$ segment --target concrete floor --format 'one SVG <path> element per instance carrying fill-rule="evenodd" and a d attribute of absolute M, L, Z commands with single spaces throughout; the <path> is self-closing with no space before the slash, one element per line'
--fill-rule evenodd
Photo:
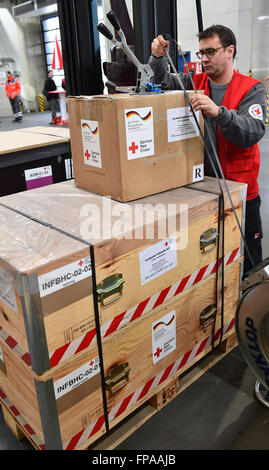
<path fill-rule="evenodd" d="M 238 347 L 233 350 L 223 359 L 148 421 L 138 430 L 119 446 L 117 450 L 244 450 L 269 450 L 269 410 L 254 398 L 253 392 L 256 378 L 247 366 Z M 269 166 L 266 161 L 269 156 L 269 127 L 260 145 L 261 153 L 260 190 L 262 201 L 262 212 L 264 236 L 263 243 L 264 257 L 269 256 L 269 190 L 268 186 L 269 176 Z M 0 117 L 0 139 L 2 130 L 9 130 L 19 126 L 30 127 L 36 125 L 47 125 L 50 120 L 50 113 L 26 114 L 21 125 L 11 123 L 12 117 Z M 3 422 L 2 414 L 0 411 L 0 450 L 28 450 L 33 449 L 27 440 L 18 441 L 7 428 Z"/>

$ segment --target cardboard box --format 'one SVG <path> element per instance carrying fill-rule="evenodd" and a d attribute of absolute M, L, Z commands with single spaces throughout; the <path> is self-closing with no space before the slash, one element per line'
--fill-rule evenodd
<path fill-rule="evenodd" d="M 204 176 L 204 147 L 199 131 L 182 91 L 173 91 L 164 93 L 143 95 L 139 94 L 128 95 L 126 94 L 72 97 L 68 97 L 68 106 L 72 155 L 74 164 L 75 184 L 80 188 L 103 195 L 107 195 L 116 200 L 124 202 L 136 199 L 202 180 Z M 197 118 L 203 130 L 203 119 L 201 113 L 197 112 Z M 194 92 L 190 91 L 190 98 Z"/>

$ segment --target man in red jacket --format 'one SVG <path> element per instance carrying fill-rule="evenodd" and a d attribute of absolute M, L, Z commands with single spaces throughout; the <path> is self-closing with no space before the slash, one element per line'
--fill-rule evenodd
<path fill-rule="evenodd" d="M 19 96 L 21 91 L 21 86 L 19 80 L 12 75 L 10 71 L 7 71 L 6 74 L 7 80 L 5 86 L 6 94 L 10 101 L 15 118 L 13 122 L 21 122 L 22 120 L 22 113 L 21 109 Z"/>
<path fill-rule="evenodd" d="M 205 90 L 205 94 L 196 94 L 192 99 L 192 105 L 194 109 L 203 111 L 208 125 L 211 129 L 225 179 L 248 183 L 245 228 L 246 242 L 255 265 L 262 261 L 262 226 L 260 214 L 260 201 L 258 182 L 258 176 L 260 164 L 260 155 L 258 143 L 265 133 L 266 101 L 266 95 L 263 85 L 253 78 L 240 74 L 233 69 L 233 61 L 236 54 L 236 38 L 230 29 L 221 25 L 214 25 L 199 34 L 199 51 L 197 55 L 202 62 L 204 73 L 193 75 L 193 80 L 197 89 Z M 169 42 L 159 35 L 152 43 L 152 55 L 149 62 L 155 74 L 154 83 L 163 83 L 165 89 L 179 89 L 179 83 L 176 76 L 167 72 L 167 62 L 165 48 L 169 47 Z M 205 175 L 215 177 L 206 149 L 211 149 L 208 137 L 205 133 Z M 192 89 L 190 79 L 186 74 L 182 74 L 181 78 L 186 89 Z M 246 272 L 253 266 L 245 250 L 244 272 Z M 215 161 L 213 156 L 210 152 L 211 160 Z"/>

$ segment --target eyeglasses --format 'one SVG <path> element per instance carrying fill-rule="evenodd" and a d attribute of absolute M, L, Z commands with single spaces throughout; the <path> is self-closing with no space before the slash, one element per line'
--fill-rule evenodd
<path fill-rule="evenodd" d="M 209 59 L 215 56 L 218 50 L 219 50 L 223 48 L 225 49 L 229 46 L 221 46 L 217 48 L 209 48 L 205 50 L 198 50 L 200 51 L 196 53 L 196 55 L 198 58 L 198 59 L 202 60 L 203 56 L 206 55 Z"/>

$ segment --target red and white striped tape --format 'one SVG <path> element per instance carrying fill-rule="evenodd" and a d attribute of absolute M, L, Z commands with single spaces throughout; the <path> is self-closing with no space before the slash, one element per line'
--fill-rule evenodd
<path fill-rule="evenodd" d="M 46 450 L 45 444 L 40 440 L 38 436 L 32 428 L 26 421 L 15 406 L 12 404 L 5 394 L 1 388 L 0 389 L 0 399 L 8 409 L 14 416 L 16 420 L 22 427 L 31 438 L 36 445 L 42 450 Z"/>
<path fill-rule="evenodd" d="M 30 355 L 29 353 L 24 351 L 21 346 L 17 343 L 15 339 L 13 338 L 0 326 L 0 336 L 2 339 L 7 345 L 8 346 L 29 366 L 31 365 Z"/>
<path fill-rule="evenodd" d="M 156 376 L 152 378 L 145 384 L 111 409 L 108 413 L 109 421 L 112 421 L 152 391 L 159 385 L 172 375 L 188 364 L 203 352 L 210 348 L 212 341 L 212 337 L 210 336 L 203 340 L 160 373 Z M 105 421 L 104 414 L 86 428 L 81 431 L 64 444 L 64 450 L 73 450 L 81 445 L 87 440 L 99 431 L 101 430 L 104 425 Z M 1 388 L 0 389 L 0 398 L 5 405 L 11 412 L 40 449 L 45 451 L 45 444 L 42 443 L 32 428 L 26 421 L 15 406 L 11 403 Z M 223 327 L 223 336 L 233 328 L 234 324 L 234 318 Z M 21 352 L 20 348 L 17 344 L 11 337 L 7 336 L 9 343 L 14 347 L 16 354 Z M 218 329 L 215 335 L 215 342 L 217 341 L 221 333 L 221 329 Z M 3 335 L 3 328 L 1 328 L 0 333 Z"/>
<path fill-rule="evenodd" d="M 209 336 L 196 345 L 189 351 L 184 354 L 177 360 L 171 364 L 157 375 L 149 380 L 149 381 L 116 405 L 108 412 L 108 418 L 110 422 L 117 418 L 124 412 L 130 408 L 151 392 L 168 378 L 185 366 L 190 363 L 202 353 L 211 347 L 212 341 L 212 336 Z M 64 444 L 64 450 L 74 450 L 80 446 L 101 429 L 104 424 L 105 420 L 103 415 L 94 422 L 89 425 L 89 426 L 78 433 L 71 439 Z M 234 318 L 225 324 L 223 330 L 223 336 L 229 332 L 234 326 L 235 321 Z M 219 338 L 221 333 L 221 329 L 218 329 L 214 336 L 215 343 Z"/>
<path fill-rule="evenodd" d="M 105 323 L 101 327 L 101 336 L 104 338 L 125 326 L 160 305 L 164 302 L 189 288 L 209 276 L 217 272 L 217 261 L 214 261 L 164 289 L 122 313 Z M 55 350 L 50 352 L 50 364 L 52 368 L 69 358 L 77 354 L 92 344 L 96 341 L 96 330 L 94 329 Z M 238 248 L 224 256 L 224 267 L 235 261 L 240 255 L 240 248 Z M 222 265 L 223 258 L 219 259 L 218 268 Z"/>

